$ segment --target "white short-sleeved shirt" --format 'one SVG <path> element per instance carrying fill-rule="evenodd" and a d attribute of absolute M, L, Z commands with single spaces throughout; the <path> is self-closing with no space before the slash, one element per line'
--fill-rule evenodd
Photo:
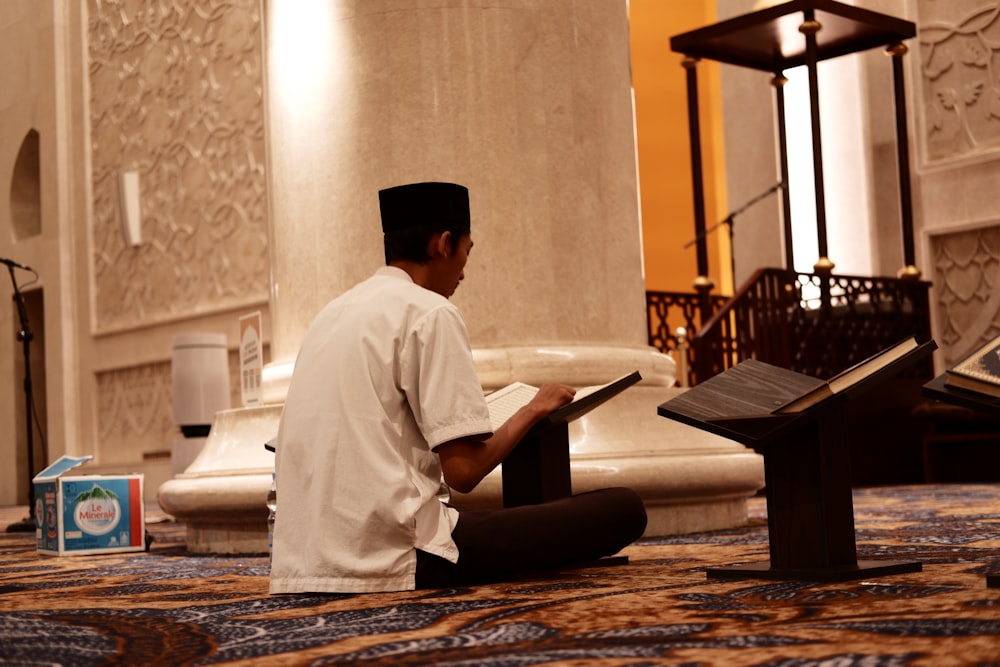
<path fill-rule="evenodd" d="M 270 580 L 271 593 L 413 590 L 417 548 L 456 563 L 459 554 L 451 533 L 459 514 L 445 505 L 449 495 L 434 446 L 461 437 L 491 432 L 483 390 L 475 372 L 467 330 L 458 309 L 443 296 L 414 284 L 406 271 L 384 266 L 373 276 L 329 303 L 314 320 L 302 343 L 281 417 L 276 452 L 278 502 Z"/>

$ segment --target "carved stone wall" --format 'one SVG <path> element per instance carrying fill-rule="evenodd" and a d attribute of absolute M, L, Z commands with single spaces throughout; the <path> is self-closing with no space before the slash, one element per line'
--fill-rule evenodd
<path fill-rule="evenodd" d="M 979 155 L 1000 148 L 1000 63 L 997 56 L 1000 51 L 1000 2 L 984 2 L 980 0 L 919 0 L 919 14 L 920 78 L 922 94 L 924 160 L 929 163 Z"/>
<path fill-rule="evenodd" d="M 266 307 L 269 291 L 259 0 L 88 0 L 86 26 L 92 178 L 91 274 L 92 278 L 91 319 L 95 338 L 115 340 L 115 345 L 101 345 L 95 360 L 95 441 L 91 450 L 102 464 L 124 464 L 138 459 L 143 452 L 168 450 L 177 431 L 172 422 L 170 339 L 174 333 L 213 331 L 236 326 L 237 315 Z M 142 224 L 140 245 L 129 245 L 122 230 L 118 186 L 120 172 L 139 172 Z M 114 348 L 129 350 L 127 359 Z"/>
<path fill-rule="evenodd" d="M 267 299 L 268 277 L 259 9 L 257 0 L 206 0 L 178 2 L 163 0 L 91 0 L 88 6 L 89 75 L 92 143 L 94 317 L 98 333 L 182 318 Z M 118 174 L 123 171 L 140 172 L 143 244 L 135 248 L 125 244 L 118 211 Z"/>
<path fill-rule="evenodd" d="M 104 372 L 97 375 L 98 402 L 97 407 L 98 438 L 102 464 L 126 463 L 135 460 L 137 453 L 169 449 L 171 435 L 177 431 L 172 422 L 172 382 L 170 362 L 152 364 Z"/>
<path fill-rule="evenodd" d="M 938 371 L 948 367 L 1000 332 L 1000 204 L 996 185 L 1000 176 L 1000 3 L 996 0 L 916 0 L 918 29 L 916 61 L 912 71 L 917 85 L 916 100 L 918 160 L 917 205 L 922 223 L 925 242 L 924 255 L 931 272 L 935 337 L 941 349 Z"/>
<path fill-rule="evenodd" d="M 1000 288 L 1000 222 L 994 222 L 986 226 L 932 236 L 930 246 L 933 254 L 937 337 L 944 354 L 944 362 L 950 366 L 980 346 L 1000 334 Z"/>
<path fill-rule="evenodd" d="M 132 463 L 143 453 L 170 450 L 174 439 L 180 433 L 173 421 L 172 371 L 170 360 L 106 371 L 97 374 L 97 436 L 102 464 Z M 228 359 L 230 382 L 230 406 L 239 406 L 241 399 L 238 352 L 230 352 Z"/>

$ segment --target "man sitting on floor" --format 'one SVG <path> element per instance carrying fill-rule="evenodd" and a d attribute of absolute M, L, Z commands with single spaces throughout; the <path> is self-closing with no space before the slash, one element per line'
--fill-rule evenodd
<path fill-rule="evenodd" d="M 605 489 L 541 504 L 494 510 L 457 510 L 449 505 L 449 487 L 467 494 L 505 458 L 534 425 L 573 398 L 574 388 L 554 383 L 541 386 L 535 398 L 493 433 L 462 315 L 449 300 L 462 279 L 472 243 L 468 190 L 460 185 L 432 182 L 396 186 L 379 192 L 387 266 L 329 303 L 318 315 L 303 340 L 283 410 L 276 447 L 277 511 L 270 581 L 271 593 L 392 591 L 496 581 L 527 569 L 552 568 L 613 554 L 642 535 L 647 519 L 641 498 L 628 488 Z"/>

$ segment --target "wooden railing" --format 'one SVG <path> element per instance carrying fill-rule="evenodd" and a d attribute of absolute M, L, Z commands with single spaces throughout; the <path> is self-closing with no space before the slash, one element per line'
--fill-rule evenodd
<path fill-rule="evenodd" d="M 679 355 L 677 327 L 685 327 L 689 339 L 688 382 L 692 385 L 719 373 L 749 357 L 825 379 L 912 334 L 921 342 L 930 339 L 929 282 L 884 277 L 828 276 L 792 272 L 781 269 L 759 269 L 732 298 L 711 295 L 713 315 L 703 323 L 698 293 L 647 292 L 649 344 L 664 352 Z M 913 372 L 928 375 L 929 368 L 920 367 Z"/>
<path fill-rule="evenodd" d="M 688 338 L 701 328 L 701 298 L 699 294 L 693 293 L 665 292 L 646 292 L 648 332 L 650 345 L 665 353 L 676 355 L 681 342 L 677 333 L 678 328 L 683 328 Z M 711 295 L 711 311 L 716 312 L 728 303 L 730 297 Z"/>

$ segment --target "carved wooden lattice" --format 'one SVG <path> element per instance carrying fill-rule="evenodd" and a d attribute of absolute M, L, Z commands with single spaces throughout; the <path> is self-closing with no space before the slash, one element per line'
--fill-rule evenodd
<path fill-rule="evenodd" d="M 821 378 L 827 378 L 912 334 L 920 341 L 930 340 L 929 283 L 880 277 L 834 276 L 826 278 L 816 274 L 799 274 L 779 269 L 760 269 L 737 294 L 720 307 L 720 297 L 712 296 L 717 311 L 691 338 L 691 384 L 717 374 L 747 358 L 753 358 Z M 671 335 L 671 327 L 684 326 L 694 332 L 698 309 L 698 295 L 692 294 L 647 292 L 650 344 L 665 352 L 676 349 L 676 338 Z M 920 366 L 915 372 L 928 375 L 929 367 Z M 669 316 L 677 317 L 677 321 L 667 321 Z M 670 304 L 678 304 L 672 312 Z"/>
<path fill-rule="evenodd" d="M 677 328 L 684 327 L 688 338 L 701 327 L 700 295 L 692 293 L 649 291 L 646 295 L 649 344 L 666 354 L 673 354 L 678 362 L 677 355 L 686 352 L 680 349 Z M 727 304 L 728 297 L 717 295 L 710 295 L 713 312 Z M 695 352 L 688 347 L 686 353 L 689 358 L 694 358 Z M 689 382 L 693 381 L 693 372 L 689 369 Z"/>

